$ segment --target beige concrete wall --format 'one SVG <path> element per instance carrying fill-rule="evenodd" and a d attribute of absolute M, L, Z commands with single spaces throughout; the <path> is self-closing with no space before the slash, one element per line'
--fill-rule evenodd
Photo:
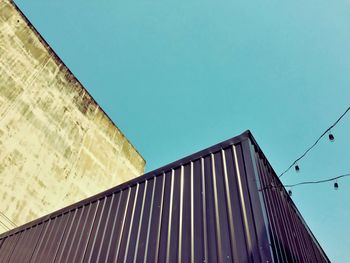
<path fill-rule="evenodd" d="M 110 120 L 76 79 L 24 18 L 10 0 L 0 0 L 0 232 L 27 222 L 128 180 L 142 174 L 144 170 L 145 161 L 120 131 Z"/>

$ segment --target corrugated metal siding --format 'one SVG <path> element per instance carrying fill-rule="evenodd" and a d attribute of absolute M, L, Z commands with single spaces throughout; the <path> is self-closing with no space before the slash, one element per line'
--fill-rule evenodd
<path fill-rule="evenodd" d="M 254 164 L 257 168 L 258 175 L 261 181 L 261 191 L 267 211 L 269 231 L 274 251 L 274 258 L 276 262 L 330 262 L 308 227 L 291 199 L 272 168 L 263 155 L 256 147 L 251 146 Z"/>
<path fill-rule="evenodd" d="M 0 262 L 162 262 L 274 262 L 311 262 L 317 262 L 313 259 L 323 259 L 322 252 L 296 211 L 289 208 L 290 203 L 268 191 L 258 191 L 261 181 L 270 179 L 273 174 L 265 172 L 268 166 L 266 160 L 260 158 L 258 152 L 254 152 L 250 142 L 251 134 L 247 132 L 242 135 L 195 154 L 74 205 L 0 236 Z M 299 231 L 297 237 L 292 233 L 296 227 Z M 313 251 L 312 258 L 306 251 Z M 278 201 L 279 206 L 271 204 Z M 295 261 L 288 261 L 291 257 Z"/>

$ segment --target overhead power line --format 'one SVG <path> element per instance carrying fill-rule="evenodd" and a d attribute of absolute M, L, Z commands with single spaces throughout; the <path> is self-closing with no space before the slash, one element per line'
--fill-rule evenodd
<path fill-rule="evenodd" d="M 2 212 L 0 210 L 0 216 L 1 216 L 7 220 L 10 224 L 12 224 L 13 227 L 17 227 L 17 225 L 9 218 Z"/>
<path fill-rule="evenodd" d="M 341 178 L 350 176 L 350 172 L 349 174 L 344 174 L 339 176 L 326 179 L 322 180 L 312 181 L 307 181 L 294 184 L 286 185 L 283 186 L 287 187 L 294 187 L 302 185 L 313 184 L 317 184 L 329 182 L 333 181 L 337 181 L 336 180 Z"/>
<path fill-rule="evenodd" d="M 263 191 L 269 189 L 282 189 L 283 187 L 287 188 L 291 188 L 296 187 L 303 185 L 318 184 L 335 181 L 335 185 L 334 186 L 336 190 L 338 187 L 338 185 L 337 180 L 344 177 L 349 177 L 350 175 L 350 173 L 347 174 L 345 174 L 334 177 L 329 178 L 321 180 L 312 181 L 308 181 L 300 182 L 295 184 L 283 185 L 282 182 L 279 186 L 275 185 L 272 183 L 260 189 L 259 191 Z M 291 191 L 289 189 L 289 191 L 291 195 Z"/>
<path fill-rule="evenodd" d="M 294 166 L 295 166 L 296 171 L 299 171 L 299 167 L 297 164 L 298 160 L 299 161 L 307 155 L 309 151 L 315 147 L 318 143 L 327 133 L 328 132 L 337 125 L 340 120 L 349 112 L 350 108 L 350 105 L 346 110 L 330 127 L 325 130 L 311 146 L 305 150 L 305 152 L 294 161 L 292 162 L 290 166 L 279 175 L 279 179 L 280 178 L 286 173 Z M 329 137 L 331 139 L 329 140 L 334 140 L 334 137 L 331 133 Z"/>

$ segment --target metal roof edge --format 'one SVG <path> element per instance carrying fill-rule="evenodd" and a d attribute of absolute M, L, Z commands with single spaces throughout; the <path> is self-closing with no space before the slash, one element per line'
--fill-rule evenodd
<path fill-rule="evenodd" d="M 252 134 L 250 130 L 247 130 L 239 135 L 192 154 L 178 160 L 156 169 L 138 177 L 102 192 L 61 209 L 27 223 L 14 229 L 8 231 L 0 235 L 0 239 L 17 233 L 25 230 L 57 216 L 67 213 L 72 210 L 104 197 L 133 186 L 137 183 L 145 181 L 158 175 L 164 173 L 195 160 L 215 152 L 219 151 L 219 150 L 244 141 L 249 139 L 257 152 L 266 162 L 266 163 L 270 168 L 273 173 L 275 180 L 281 185 L 284 192 L 287 197 L 288 201 L 293 208 L 297 215 L 304 224 L 307 230 L 323 253 L 324 257 L 329 261 L 329 258 L 319 243 L 294 203 L 292 199 L 288 194 L 281 181 Z"/>
<path fill-rule="evenodd" d="M 292 208 L 293 208 L 297 215 L 303 223 L 306 229 L 317 245 L 323 253 L 326 259 L 330 262 L 330 261 L 322 246 L 320 244 L 308 225 L 292 199 L 289 195 L 284 185 L 277 174 L 262 150 L 249 130 L 247 130 L 247 135 L 251 141 L 252 145 L 256 148 L 255 149 L 264 160 L 266 160 L 267 165 L 269 166 L 274 176 L 274 180 L 276 180 L 279 185 L 283 187 L 282 188 L 286 197 Z"/>
<path fill-rule="evenodd" d="M 58 210 L 36 219 L 23 225 L 17 227 L 1 234 L 0 235 L 0 239 L 14 234 L 20 232 L 24 230 L 32 227 L 57 216 L 63 214 L 67 213 L 73 209 L 83 206 L 89 203 L 97 200 L 103 197 L 125 189 L 131 187 L 137 183 L 145 181 L 157 175 L 162 174 L 178 167 L 182 165 L 198 159 L 205 156 L 218 151 L 223 148 L 229 147 L 231 145 L 239 143 L 250 138 L 253 138 L 250 130 L 246 130 L 246 131 L 239 135 L 214 145 L 203 150 L 197 152 L 161 167 L 140 176 L 121 184 L 99 193 L 95 195 L 79 201 L 63 208 Z"/>

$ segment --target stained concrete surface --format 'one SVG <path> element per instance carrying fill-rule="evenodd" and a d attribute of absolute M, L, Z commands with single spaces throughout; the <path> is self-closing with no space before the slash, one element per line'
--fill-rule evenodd
<path fill-rule="evenodd" d="M 0 201 L 0 233 L 85 198 L 140 175 L 144 172 L 145 161 L 127 139 L 108 117 L 69 70 L 40 36 L 12 2 L 8 0 L 1 0 L 0 5 Z"/>

